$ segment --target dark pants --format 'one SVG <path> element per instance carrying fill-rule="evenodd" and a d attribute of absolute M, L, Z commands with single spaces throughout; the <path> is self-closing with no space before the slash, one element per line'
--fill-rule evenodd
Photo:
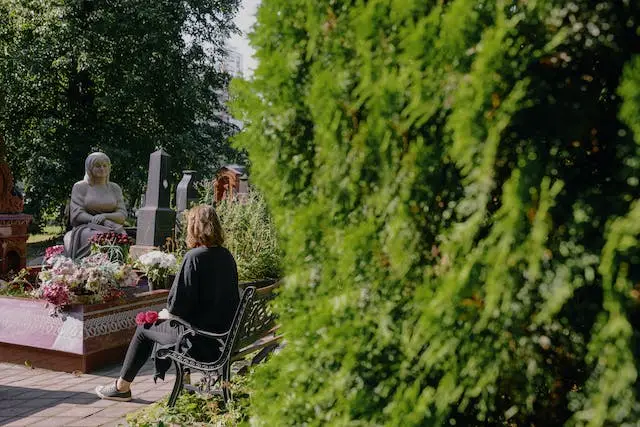
<path fill-rule="evenodd" d="M 179 333 L 178 328 L 170 326 L 170 322 L 166 321 L 160 321 L 153 325 L 138 326 L 134 336 L 129 345 L 120 374 L 121 378 L 128 382 L 132 382 L 139 371 L 151 355 L 155 342 L 163 345 L 175 343 Z"/>

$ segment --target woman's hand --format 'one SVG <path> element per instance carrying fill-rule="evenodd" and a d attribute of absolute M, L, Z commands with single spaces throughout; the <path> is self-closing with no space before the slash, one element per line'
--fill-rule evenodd
<path fill-rule="evenodd" d="M 171 318 L 171 313 L 170 315 L 169 311 L 165 308 L 158 313 L 158 319 L 162 320 L 166 320 Z"/>
<path fill-rule="evenodd" d="M 97 224 L 103 224 L 106 218 L 105 215 L 101 214 L 96 214 L 98 215 L 94 215 L 91 219 L 91 222 Z"/>

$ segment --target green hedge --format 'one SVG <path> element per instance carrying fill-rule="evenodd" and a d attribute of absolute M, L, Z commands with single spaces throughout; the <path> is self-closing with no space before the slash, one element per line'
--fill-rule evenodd
<path fill-rule="evenodd" d="M 640 232 L 640 56 L 640 7 L 636 1 L 359 0 L 263 0 L 252 39 L 260 63 L 251 82 L 235 81 L 235 113 L 246 125 L 236 144 L 250 153 L 253 181 L 266 194 L 282 239 L 287 281 L 277 305 L 288 346 L 257 372 L 252 408 L 255 425 L 635 425 L 640 416 L 638 396 L 640 252 L 637 239 Z"/>

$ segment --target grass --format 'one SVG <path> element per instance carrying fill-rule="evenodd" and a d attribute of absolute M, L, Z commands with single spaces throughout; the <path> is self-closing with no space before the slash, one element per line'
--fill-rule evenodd
<path fill-rule="evenodd" d="M 63 243 L 64 228 L 60 226 L 45 226 L 42 233 L 30 235 L 27 241 L 27 261 L 44 255 L 45 249 L 50 246 L 61 244 Z"/>

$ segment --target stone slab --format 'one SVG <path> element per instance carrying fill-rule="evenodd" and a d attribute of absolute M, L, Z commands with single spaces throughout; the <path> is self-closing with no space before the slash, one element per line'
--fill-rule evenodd
<path fill-rule="evenodd" d="M 136 327 L 135 317 L 140 311 L 153 310 L 158 311 L 165 307 L 168 290 L 159 290 L 152 292 L 140 292 L 122 301 L 98 304 L 73 306 L 62 316 L 52 317 L 45 301 L 41 300 L 11 297 L 0 297 L 0 361 L 24 364 L 27 360 L 29 365 L 67 372 L 89 372 L 108 364 L 122 359 Z"/>

